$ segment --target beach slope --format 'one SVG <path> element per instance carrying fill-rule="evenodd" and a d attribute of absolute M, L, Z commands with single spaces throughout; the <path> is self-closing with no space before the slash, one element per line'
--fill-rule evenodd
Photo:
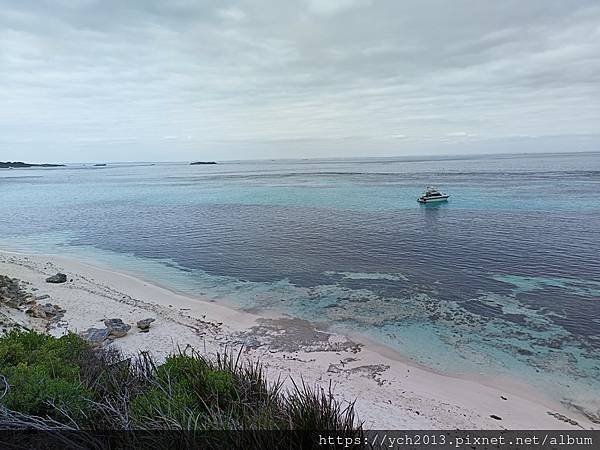
<path fill-rule="evenodd" d="M 367 429 L 593 429 L 598 427 L 579 413 L 541 395 L 529 388 L 505 381 L 480 380 L 475 377 L 454 377 L 434 372 L 407 361 L 397 354 L 359 337 L 350 338 L 319 329 L 306 321 L 284 315 L 276 316 L 259 315 L 177 293 L 127 274 L 115 272 L 61 257 L 0 252 L 0 274 L 19 279 L 22 288 L 31 293 L 38 302 L 57 305 L 65 311 L 60 320 L 33 319 L 20 311 L 1 305 L 0 311 L 4 316 L 31 328 L 42 329 L 58 336 L 67 332 L 80 333 L 92 327 L 104 328 L 104 319 L 119 318 L 132 327 L 125 336 L 103 345 L 118 345 L 124 352 L 132 354 L 142 350 L 149 350 L 159 359 L 180 348 L 191 346 L 202 352 L 213 353 L 224 348 L 242 350 L 245 358 L 261 361 L 274 379 L 280 376 L 289 383 L 290 377 L 327 388 L 331 382 L 335 396 L 344 402 L 356 401 L 357 413 Z M 135 322 L 148 318 L 155 319 L 148 332 L 139 332 Z M 65 273 L 68 281 L 62 283 L 49 283 L 44 280 L 58 272 Z"/>

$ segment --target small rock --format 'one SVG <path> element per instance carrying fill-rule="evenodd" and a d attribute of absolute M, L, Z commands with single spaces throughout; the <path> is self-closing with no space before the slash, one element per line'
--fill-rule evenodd
<path fill-rule="evenodd" d="M 496 420 L 502 420 L 502 418 L 496 415 L 492 414 L 491 416 L 490 414 L 490 417 Z"/>
<path fill-rule="evenodd" d="M 110 335 L 116 338 L 122 337 L 126 335 L 131 328 L 131 326 L 123 322 L 122 319 L 116 318 L 114 319 L 108 319 L 104 320 L 104 323 L 108 329 Z"/>
<path fill-rule="evenodd" d="M 39 295 L 35 296 L 35 300 L 38 301 L 39 301 L 51 298 L 50 297 L 50 295 L 46 294 L 41 294 L 43 295 Z"/>
<path fill-rule="evenodd" d="M 147 318 L 137 322 L 137 327 L 142 331 L 148 331 L 152 322 L 156 321 L 155 320 L 154 318 Z"/>
<path fill-rule="evenodd" d="M 48 303 L 41 305 L 42 304 L 37 304 L 26 310 L 26 314 L 36 318 L 53 319 L 57 319 L 63 316 L 65 311 L 57 305 L 53 305 Z"/>
<path fill-rule="evenodd" d="M 342 371 L 338 366 L 334 364 L 330 364 L 327 370 L 328 373 L 339 373 Z"/>
<path fill-rule="evenodd" d="M 64 283 L 67 281 L 67 277 L 65 274 L 61 273 L 56 273 L 58 274 L 48 277 L 45 281 L 49 283 Z"/>
<path fill-rule="evenodd" d="M 92 343 L 96 344 L 100 344 L 106 340 L 110 336 L 110 332 L 108 328 L 101 329 L 95 328 L 90 328 L 79 335 L 82 337 L 82 338 Z"/>
<path fill-rule="evenodd" d="M 46 312 L 44 310 L 40 305 L 34 305 L 33 307 L 26 310 L 26 314 L 30 315 L 31 317 L 38 318 L 43 318 L 43 319 L 47 318 Z"/>

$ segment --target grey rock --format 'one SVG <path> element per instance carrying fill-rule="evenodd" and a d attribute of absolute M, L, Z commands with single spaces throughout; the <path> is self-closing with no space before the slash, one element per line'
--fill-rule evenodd
<path fill-rule="evenodd" d="M 331 364 L 327 370 L 328 373 L 338 373 L 342 372 L 342 369 L 337 366 L 339 365 Z"/>
<path fill-rule="evenodd" d="M 59 318 L 63 316 L 65 311 L 57 305 L 48 303 L 44 304 L 37 304 L 33 306 L 26 311 L 26 314 L 36 318 L 51 319 L 55 319 Z"/>
<path fill-rule="evenodd" d="M 100 344 L 106 340 L 110 336 L 110 332 L 108 328 L 99 329 L 97 328 L 90 328 L 79 335 L 82 337 L 82 338 L 92 343 L 96 344 Z"/>
<path fill-rule="evenodd" d="M 67 277 L 65 274 L 61 273 L 56 273 L 58 274 L 48 277 L 45 281 L 49 283 L 64 283 L 67 281 Z"/>
<path fill-rule="evenodd" d="M 47 303 L 41 306 L 44 311 L 45 311 L 47 315 L 51 316 L 55 316 L 60 315 L 60 314 L 65 312 L 65 310 L 60 307 L 61 306 L 50 304 L 51 303 Z"/>
<path fill-rule="evenodd" d="M 7 306 L 11 307 L 12 308 L 19 308 L 24 302 L 21 298 L 15 297 L 7 296 L 3 298 L 3 302 L 5 302 Z"/>
<path fill-rule="evenodd" d="M 44 310 L 40 305 L 34 305 L 34 306 L 26 310 L 26 314 L 32 317 L 37 318 L 43 318 L 43 319 L 47 318 L 46 312 Z"/>
<path fill-rule="evenodd" d="M 122 337 L 126 335 L 131 328 L 132 327 L 121 320 L 123 319 L 115 318 L 113 319 L 108 319 L 104 320 L 104 324 L 108 329 L 110 335 L 116 338 Z"/>
<path fill-rule="evenodd" d="M 51 298 L 50 297 L 50 295 L 46 294 L 43 294 L 35 296 L 35 300 L 38 301 L 39 301 Z"/>
<path fill-rule="evenodd" d="M 19 280 L 2 275 L 0 275 L 0 302 L 3 303 L 12 308 L 18 308 L 29 300 L 30 295 L 22 289 L 21 289 Z"/>
<path fill-rule="evenodd" d="M 147 331 L 150 327 L 151 323 L 155 321 L 155 319 L 153 318 L 147 318 L 137 322 L 137 327 L 142 331 Z"/>

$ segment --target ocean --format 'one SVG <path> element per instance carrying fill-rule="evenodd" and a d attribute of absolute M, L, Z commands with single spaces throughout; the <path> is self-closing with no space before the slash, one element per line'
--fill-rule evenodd
<path fill-rule="evenodd" d="M 423 365 L 442 372 L 514 378 L 596 413 L 600 405 L 600 153 L 438 157 L 241 161 L 195 166 L 184 163 L 121 163 L 98 167 L 80 164 L 61 168 L 0 170 L 0 249 L 70 256 L 134 274 L 184 292 L 254 311 L 277 310 L 341 331 L 360 333 Z M 432 183 L 451 195 L 449 203 L 420 206 L 415 198 Z"/>

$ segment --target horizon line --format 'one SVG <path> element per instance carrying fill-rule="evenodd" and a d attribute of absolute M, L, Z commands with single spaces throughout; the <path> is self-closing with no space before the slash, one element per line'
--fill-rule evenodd
<path fill-rule="evenodd" d="M 476 157 L 489 156 L 499 157 L 504 156 L 521 156 L 523 157 L 541 155 L 566 155 L 589 154 L 600 153 L 600 150 L 568 151 L 550 151 L 510 152 L 502 152 L 462 153 L 450 154 L 400 155 L 380 156 L 316 157 L 278 158 L 272 158 L 228 159 L 221 160 L 215 159 L 158 160 L 142 160 L 120 161 L 97 160 L 89 161 L 56 162 L 40 161 L 32 162 L 15 160 L 11 161 L 7 160 L 2 162 L 22 162 L 28 164 L 63 164 L 64 166 L 73 165 L 99 164 L 149 164 L 188 163 L 200 161 L 213 161 L 217 163 L 250 162 L 291 161 L 323 161 L 377 159 L 385 160 L 394 159 L 404 159 L 408 162 L 419 160 L 431 160 L 436 159 L 440 160 L 467 159 Z"/>

